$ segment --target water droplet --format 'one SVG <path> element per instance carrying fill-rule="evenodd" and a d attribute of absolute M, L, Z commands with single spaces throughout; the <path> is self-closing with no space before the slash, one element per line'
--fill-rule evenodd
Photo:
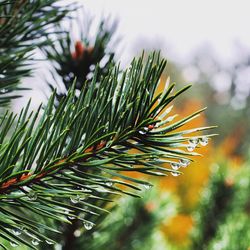
<path fill-rule="evenodd" d="M 149 128 L 147 127 L 142 128 L 145 130 L 143 131 L 147 131 L 145 132 L 149 131 Z"/>
<path fill-rule="evenodd" d="M 0 74 L 0 78 L 4 78 L 5 76 L 2 74 Z"/>
<path fill-rule="evenodd" d="M 13 230 L 12 228 L 12 232 L 16 235 L 17 235 L 17 236 L 21 234 L 21 230 L 18 228 L 14 228 Z"/>
<path fill-rule="evenodd" d="M 4 93 L 3 94 L 7 92 L 7 90 L 6 89 L 2 89 L 1 88 L 0 93 Z"/>
<path fill-rule="evenodd" d="M 81 231 L 78 229 L 74 231 L 74 236 L 76 237 L 80 237 L 81 235 Z"/>
<path fill-rule="evenodd" d="M 84 192 L 86 192 L 91 193 L 92 191 L 86 188 L 84 188 L 80 189 Z"/>
<path fill-rule="evenodd" d="M 86 230 L 91 230 L 92 229 L 94 224 L 91 222 L 84 221 L 84 223 L 83 223 Z"/>
<path fill-rule="evenodd" d="M 70 197 L 70 199 L 73 204 L 76 204 L 80 201 L 80 197 L 81 196 L 77 195 L 73 197 Z"/>
<path fill-rule="evenodd" d="M 65 76 L 64 79 L 67 83 L 68 82 L 71 80 L 69 76 Z"/>
<path fill-rule="evenodd" d="M 111 182 L 106 182 L 106 185 L 110 187 L 114 184 Z"/>
<path fill-rule="evenodd" d="M 147 190 L 149 190 L 152 186 L 152 185 L 148 183 L 144 183 L 146 184 L 143 184 L 143 187 Z"/>
<path fill-rule="evenodd" d="M 76 218 L 74 216 L 70 216 L 70 215 L 66 217 L 70 220 L 74 220 Z"/>
<path fill-rule="evenodd" d="M 172 176 L 176 177 L 180 175 L 180 173 L 172 172 L 171 171 Z"/>
<path fill-rule="evenodd" d="M 139 133 L 143 135 L 146 134 L 146 131 L 140 130 Z"/>
<path fill-rule="evenodd" d="M 200 138 L 199 142 L 202 146 L 206 146 L 208 143 L 208 138 L 207 137 L 204 137 Z"/>
<path fill-rule="evenodd" d="M 186 159 L 181 159 L 180 162 L 181 167 L 186 167 L 190 164 L 190 160 Z"/>
<path fill-rule="evenodd" d="M 171 163 L 171 166 L 173 170 L 178 170 L 180 168 L 180 164 L 178 163 Z"/>
<path fill-rule="evenodd" d="M 187 148 L 188 151 L 190 152 L 194 150 L 195 148 L 196 147 L 192 145 L 188 145 Z"/>
<path fill-rule="evenodd" d="M 44 241 L 49 245 L 53 245 L 54 243 L 54 242 L 47 240 Z"/>
<path fill-rule="evenodd" d="M 33 245 L 35 246 L 39 245 L 39 240 L 37 239 L 33 239 L 32 242 Z"/>
<path fill-rule="evenodd" d="M 89 69 L 91 70 L 89 71 L 94 71 L 96 66 L 93 64 L 91 65 L 90 65 Z"/>
<path fill-rule="evenodd" d="M 34 201 L 37 199 L 37 193 L 31 190 L 27 195 L 29 199 L 29 200 Z"/>
<path fill-rule="evenodd" d="M 17 247 L 19 245 L 14 242 L 10 242 L 10 245 L 13 247 Z"/>
<path fill-rule="evenodd" d="M 159 128 L 159 123 L 157 124 L 156 122 L 154 125 L 154 129 Z M 158 120 L 157 117 L 154 119 Z"/>
<path fill-rule="evenodd" d="M 195 146 L 196 147 L 197 146 L 199 141 L 198 138 L 193 138 L 189 140 L 189 144 Z"/>

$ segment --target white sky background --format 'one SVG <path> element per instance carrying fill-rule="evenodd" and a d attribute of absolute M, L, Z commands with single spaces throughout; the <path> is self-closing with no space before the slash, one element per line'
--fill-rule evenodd
<path fill-rule="evenodd" d="M 119 19 L 120 23 L 118 33 L 123 35 L 123 43 L 126 49 L 121 58 L 127 58 L 127 52 L 131 58 L 132 50 L 136 41 L 141 38 L 147 38 L 148 40 L 165 42 L 166 56 L 175 61 L 187 61 L 195 50 L 205 44 L 209 44 L 214 47 L 218 55 L 223 62 L 235 59 L 237 52 L 234 48 L 234 43 L 238 42 L 245 46 L 250 47 L 250 32 L 249 28 L 250 20 L 250 0 L 244 0 L 153 0 L 79 0 L 85 7 L 86 11 L 90 11 L 98 16 L 101 13 L 110 14 Z"/>
<path fill-rule="evenodd" d="M 165 57 L 179 64 L 186 64 L 193 56 L 195 51 L 204 49 L 210 46 L 215 50 L 217 59 L 223 64 L 229 64 L 235 62 L 240 57 L 244 56 L 240 50 L 235 47 L 236 42 L 250 51 L 250 0 L 153 0 L 77 0 L 64 0 L 63 3 L 77 2 L 83 5 L 87 14 L 92 14 L 98 21 L 102 15 L 110 15 L 119 20 L 117 35 L 122 37 L 119 53 L 119 58 L 124 66 L 128 64 L 132 57 L 144 49 L 143 44 L 139 42 L 144 41 L 155 45 L 152 49 L 159 49 L 160 46 Z M 35 90 L 26 93 L 25 98 L 17 100 L 14 104 L 15 111 L 19 110 L 28 97 L 32 98 L 33 107 L 38 106 L 41 101 L 46 101 L 46 96 L 40 92 L 44 87 L 44 80 L 40 80 L 41 74 L 33 79 L 27 79 L 27 85 Z M 250 85 L 249 81 L 243 85 Z"/>

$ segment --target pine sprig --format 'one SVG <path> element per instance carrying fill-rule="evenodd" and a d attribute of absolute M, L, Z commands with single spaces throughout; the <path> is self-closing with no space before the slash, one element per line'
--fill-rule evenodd
<path fill-rule="evenodd" d="M 102 201 L 109 199 L 114 195 L 126 193 L 137 196 L 136 190 L 140 190 L 141 185 L 151 185 L 145 181 L 129 177 L 122 172 L 133 171 L 154 175 L 164 175 L 170 173 L 177 176 L 181 173 L 177 170 L 188 165 L 192 156 L 197 155 L 189 150 L 180 150 L 179 147 L 196 147 L 200 139 L 201 144 L 208 139 L 202 135 L 184 137 L 189 131 L 175 131 L 199 115 L 202 110 L 174 123 L 169 122 L 169 125 L 161 129 L 158 125 L 164 123 L 160 116 L 171 102 L 183 91 L 171 94 L 172 86 L 164 93 L 159 95 L 159 101 L 154 101 L 156 88 L 163 70 L 166 64 L 166 60 L 161 60 L 159 55 L 153 54 L 143 66 L 143 57 L 133 61 L 129 70 L 120 74 L 119 68 L 115 67 L 110 69 L 107 75 L 98 81 L 98 67 L 88 89 L 84 86 L 78 98 L 75 98 L 75 85 L 71 88 L 67 96 L 62 99 L 56 109 L 54 106 L 56 93 L 53 94 L 44 110 L 39 109 L 35 114 L 29 113 L 29 104 L 24 108 L 17 119 L 11 114 L 6 114 L 1 122 L 0 144 L 0 220 L 5 226 L 0 228 L 0 235 L 17 244 L 25 244 L 31 247 L 29 239 L 34 240 L 32 248 L 41 241 L 51 240 L 39 232 L 39 228 L 48 229 L 48 225 L 39 221 L 57 221 L 61 223 L 71 223 L 72 219 L 76 218 L 82 221 L 87 228 L 92 228 L 93 222 L 86 219 L 86 213 L 96 216 L 104 210 L 102 206 L 94 205 L 91 199 Z M 29 218 L 32 214 L 36 215 L 32 224 L 20 218 L 24 215 Z M 17 235 L 11 230 L 21 228 L 25 235 Z M 10 138 L 6 137 L 13 126 L 15 119 L 17 123 Z M 169 162 L 169 168 L 162 167 L 161 163 Z M 131 153 L 131 149 L 137 149 L 138 153 Z M 197 128 L 197 132 L 209 128 Z M 153 111 L 147 109 L 154 106 Z M 43 117 L 38 118 L 41 112 Z M 129 188 L 125 190 L 122 186 Z"/>
<path fill-rule="evenodd" d="M 53 85 L 49 81 L 48 85 L 53 91 L 55 87 L 58 87 L 57 94 L 57 98 L 58 100 L 66 94 L 65 91 L 70 89 L 75 78 L 76 78 L 76 89 L 81 90 L 84 85 L 88 85 L 91 81 L 97 65 L 99 69 L 97 77 L 99 82 L 101 76 L 106 75 L 110 66 L 114 64 L 113 57 L 114 59 L 114 52 L 112 52 L 110 48 L 116 28 L 116 22 L 113 22 L 112 25 L 107 25 L 107 20 L 103 20 L 99 24 L 96 37 L 94 39 L 84 30 L 80 30 L 84 25 L 79 20 L 75 25 L 79 29 L 80 40 L 75 40 L 71 31 L 65 30 L 65 28 L 61 26 L 56 26 L 54 29 L 56 36 L 56 42 L 42 48 L 43 51 L 46 57 L 51 63 L 54 69 L 51 73 L 56 80 L 55 74 L 57 74 L 62 79 L 62 83 L 57 81 L 56 82 L 58 86 Z"/>

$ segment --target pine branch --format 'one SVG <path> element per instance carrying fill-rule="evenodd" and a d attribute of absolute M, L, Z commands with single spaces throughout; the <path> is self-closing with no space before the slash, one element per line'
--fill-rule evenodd
<path fill-rule="evenodd" d="M 80 90 L 83 86 L 88 87 L 93 77 L 95 68 L 99 68 L 96 78 L 98 83 L 100 81 L 100 77 L 107 75 L 109 67 L 113 64 L 113 59 L 114 53 L 109 50 L 114 48 L 111 44 L 114 39 L 114 32 L 116 28 L 116 24 L 114 21 L 112 25 L 108 25 L 108 20 L 102 20 L 98 28 L 96 38 L 89 37 L 88 31 L 91 26 L 78 20 L 76 25 L 81 38 L 73 44 L 73 37 L 71 36 L 71 32 L 65 31 L 66 35 L 62 32 L 57 37 L 58 42 L 53 44 L 53 46 L 49 46 L 44 49 L 46 57 L 52 62 L 55 72 L 52 72 L 52 75 L 56 80 L 55 73 L 61 77 L 64 85 L 58 84 L 61 89 L 68 90 L 72 84 L 73 79 L 76 77 L 76 88 Z M 61 242 L 63 249 L 71 249 L 77 245 L 78 240 L 75 236 L 75 231 L 81 230 L 82 224 L 78 219 L 73 219 L 71 225 L 67 225 L 63 227 L 64 237 L 57 237 L 57 242 Z M 105 211 L 98 216 L 99 217 L 88 215 L 86 218 L 96 224 L 100 223 L 106 215 Z M 89 201 L 100 207 L 107 207 L 109 201 L 103 202 L 101 205 L 99 200 Z M 60 100 L 66 93 L 65 91 L 57 91 L 57 100 Z M 85 235 L 86 237 L 89 232 L 91 234 L 93 230 L 86 230 Z M 111 194 L 107 194 L 107 198 L 108 200 L 112 199 Z M 62 27 L 58 27 L 58 31 L 62 31 Z M 49 84 L 50 88 L 54 89 L 53 85 Z M 112 185 L 112 181 L 108 184 Z M 111 208 L 109 203 L 109 209 Z M 60 225 L 54 225 L 57 227 Z"/>
<path fill-rule="evenodd" d="M 108 25 L 106 20 L 102 20 L 99 24 L 96 37 L 91 39 L 89 34 L 84 30 L 79 31 L 81 37 L 80 40 L 74 42 L 73 36 L 70 31 L 66 31 L 63 27 L 59 26 L 55 27 L 56 42 L 42 48 L 42 49 L 45 54 L 47 59 L 51 61 L 53 67 L 56 72 L 51 72 L 55 80 L 55 73 L 61 77 L 63 84 L 58 82 L 56 83 L 61 91 L 57 90 L 57 99 L 59 100 L 66 95 L 64 89 L 68 91 L 71 87 L 74 80 L 76 77 L 76 89 L 81 90 L 83 86 L 87 86 L 91 81 L 98 64 L 99 71 L 98 69 L 97 81 L 100 81 L 100 76 L 104 77 L 108 72 L 110 66 L 114 65 L 113 57 L 115 53 L 110 51 L 111 42 L 116 29 L 116 22 L 112 23 L 112 25 Z M 78 30 L 85 26 L 79 21 L 77 24 Z M 49 83 L 48 84 L 53 91 L 55 86 Z"/>
<path fill-rule="evenodd" d="M 206 130 L 210 127 L 199 128 L 191 130 L 178 130 L 184 125 L 199 115 L 202 110 L 176 122 L 172 122 L 167 117 L 166 107 L 187 88 L 172 94 L 173 85 L 156 97 L 155 92 L 162 72 L 166 64 L 166 60 L 160 60 L 160 56 L 153 54 L 143 67 L 143 58 L 133 61 L 129 70 L 119 74 L 120 70 L 116 67 L 110 69 L 107 75 L 97 83 L 98 67 L 88 89 L 83 87 L 78 98 L 75 98 L 75 87 L 69 90 L 69 94 L 60 101 L 58 106 L 54 109 L 55 92 L 44 109 L 42 117 L 38 120 L 41 108 L 33 114 L 29 112 L 29 104 L 23 110 L 18 118 L 11 114 L 6 114 L 1 122 L 0 143 L 0 204 L 1 220 L 0 236 L 7 238 L 16 244 L 25 244 L 33 249 L 41 241 L 53 241 L 46 234 L 38 232 L 41 227 L 46 231 L 51 230 L 58 232 L 48 225 L 40 222 L 46 220 L 50 225 L 54 220 L 63 223 L 71 223 L 71 219 L 77 218 L 89 227 L 93 227 L 93 222 L 86 219 L 85 214 L 97 215 L 104 210 L 102 206 L 94 206 L 89 199 L 104 200 L 107 194 L 128 194 L 139 196 L 133 191 L 140 190 L 140 185 L 151 185 L 144 181 L 126 176 L 122 172 L 135 171 L 151 175 L 163 175 L 171 173 L 176 176 L 180 174 L 179 168 L 187 166 L 191 159 L 197 153 L 191 152 L 198 144 L 205 145 L 211 135 L 205 137 L 199 133 L 195 136 L 186 136 L 186 134 Z M 8 230 L 20 228 L 22 226 L 27 235 L 18 235 Z M 164 168 L 159 164 L 169 162 L 170 168 Z M 37 216 L 32 217 L 32 223 L 27 219 L 23 219 L 24 214 L 28 219 L 32 214 Z M 9 139 L 7 135 L 10 129 L 14 130 Z M 137 149 L 138 153 L 131 154 L 131 149 Z M 121 186 L 127 186 L 131 190 L 124 190 Z M 29 242 L 30 238 L 34 241 L 32 246 Z M 13 125 L 17 118 L 17 126 Z"/>
<path fill-rule="evenodd" d="M 68 12 L 72 10 L 73 6 L 60 7 L 55 3 L 59 2 L 55 0 L 42 1 L 36 0 L 15 0 L 11 1 L 2 1 L 0 4 L 0 102 L 1 106 L 8 104 L 11 99 L 20 97 L 20 95 L 10 94 L 15 90 L 20 90 L 24 88 L 17 87 L 21 78 L 31 75 L 31 66 L 32 56 L 31 54 L 36 48 L 52 42 L 50 40 L 46 40 L 45 37 L 50 33 L 51 25 L 61 20 Z"/>

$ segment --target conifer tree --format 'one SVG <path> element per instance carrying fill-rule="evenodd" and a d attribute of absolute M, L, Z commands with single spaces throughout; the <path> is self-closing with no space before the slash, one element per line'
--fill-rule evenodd
<path fill-rule="evenodd" d="M 249 208 L 250 200 L 249 198 L 250 182 L 249 160 L 236 173 L 230 170 L 230 163 L 222 162 L 214 168 L 213 172 L 208 184 L 204 189 L 202 197 L 194 217 L 196 224 L 192 232 L 192 245 L 191 249 L 213 249 L 228 250 L 233 249 L 237 250 L 244 249 L 249 249 L 250 243 L 249 214 Z"/>
<path fill-rule="evenodd" d="M 62 6 L 55 0 L 5 0 L 0 2 L 0 101 L 3 109 L 0 125 L 0 246 L 4 249 L 15 247 L 22 249 L 54 249 L 57 243 L 64 249 L 85 249 L 81 243 L 86 238 L 77 236 L 77 232 L 85 234 L 93 234 L 103 220 L 109 210 L 112 214 L 112 202 L 120 195 L 140 196 L 141 189 L 152 184 L 142 179 L 129 177 L 126 172 L 138 172 L 146 175 L 161 176 L 171 174 L 176 177 L 181 173 L 180 168 L 189 165 L 195 155 L 199 155 L 193 151 L 198 146 L 205 146 L 213 135 L 205 132 L 212 127 L 201 127 L 186 130 L 183 126 L 199 116 L 203 109 L 175 121 L 176 114 L 171 114 L 172 103 L 181 94 L 191 87 L 188 86 L 174 92 L 174 84 L 166 85 L 163 92 L 157 93 L 157 88 L 167 60 L 161 58 L 159 53 L 153 53 L 147 58 L 143 56 L 133 60 L 127 70 L 121 70 L 113 58 L 115 51 L 107 51 L 107 46 L 112 36 L 114 27 L 105 29 L 105 21 L 101 22 L 100 27 L 93 42 L 82 36 L 82 41 L 73 41 L 70 32 L 61 29 L 60 22 L 76 5 Z M 32 73 L 32 53 L 38 46 L 42 49 L 48 61 L 51 61 L 60 82 L 48 83 L 52 90 L 50 98 L 36 110 L 30 110 L 31 99 L 18 115 L 11 113 L 7 104 L 14 98 L 18 98 L 14 91 L 22 89 L 22 79 Z M 57 85 L 64 86 L 65 92 L 58 91 Z M 59 34 L 55 42 L 55 34 Z M 167 163 L 169 167 L 162 166 Z"/>

